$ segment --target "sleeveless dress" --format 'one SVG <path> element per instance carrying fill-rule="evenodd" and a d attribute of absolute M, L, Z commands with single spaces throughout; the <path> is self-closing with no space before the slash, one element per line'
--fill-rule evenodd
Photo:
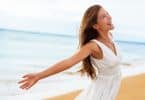
<path fill-rule="evenodd" d="M 90 57 L 92 66 L 97 70 L 97 78 L 93 80 L 92 80 L 91 84 L 78 95 L 75 99 L 76 100 L 115 100 L 116 97 L 118 93 L 119 88 L 120 88 L 121 79 L 122 73 L 121 75 L 121 70 L 120 65 L 119 67 L 121 61 L 121 57 L 117 44 L 116 45 L 114 41 L 114 46 L 116 50 L 116 54 L 109 48 L 103 43 L 95 39 L 90 40 L 92 41 L 98 44 L 98 45 L 102 51 L 103 55 L 103 58 L 101 59 L 97 59 L 92 56 Z"/>

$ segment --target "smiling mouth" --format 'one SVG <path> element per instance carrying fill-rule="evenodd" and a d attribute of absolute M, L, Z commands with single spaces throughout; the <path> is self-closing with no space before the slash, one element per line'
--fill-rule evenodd
<path fill-rule="evenodd" d="M 111 27 L 112 30 L 114 27 L 113 23 L 109 23 L 107 24 L 110 28 Z"/>
<path fill-rule="evenodd" d="M 113 26 L 111 25 L 113 25 L 112 21 L 108 21 L 107 25 Z"/>
<path fill-rule="evenodd" d="M 112 23 L 108 23 L 107 25 L 112 26 L 113 24 Z"/>

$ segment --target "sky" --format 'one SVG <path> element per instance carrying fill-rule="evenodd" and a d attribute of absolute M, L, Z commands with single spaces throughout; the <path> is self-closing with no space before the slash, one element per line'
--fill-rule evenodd
<path fill-rule="evenodd" d="M 101 5 L 111 14 L 115 28 L 114 32 L 122 35 L 128 36 L 126 35 L 130 36 L 134 35 L 136 37 L 144 37 L 145 40 L 145 10 L 144 12 L 145 6 L 145 0 L 0 0 L 0 28 L 23 30 L 41 32 L 47 32 L 52 33 L 65 34 L 74 35 L 78 33 L 80 22 L 84 13 L 86 9 L 92 5 L 96 4 L 100 4 Z"/>

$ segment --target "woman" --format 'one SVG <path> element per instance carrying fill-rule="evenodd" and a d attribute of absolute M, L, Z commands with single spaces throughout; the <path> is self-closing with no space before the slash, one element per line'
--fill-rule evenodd
<path fill-rule="evenodd" d="M 117 47 L 114 42 L 113 42 L 111 33 L 109 31 L 113 29 L 114 27 L 112 23 L 112 19 L 111 17 L 105 9 L 99 5 L 93 5 L 87 9 L 83 17 L 82 22 L 80 28 L 80 34 L 79 42 L 80 40 L 79 49 L 74 55 L 57 63 L 45 70 L 40 72 L 28 74 L 23 76 L 24 79 L 19 82 L 19 83 L 23 84 L 19 87 L 23 89 L 28 89 L 31 87 L 40 80 L 44 78 L 65 70 L 80 62 L 81 60 L 83 65 L 81 70 L 80 71 L 81 73 L 86 74 L 92 79 L 92 82 L 90 86 L 79 95 L 76 98 L 76 100 L 115 100 L 115 98 L 119 89 L 120 85 L 121 77 L 121 73 L 119 65 L 120 63 L 120 55 Z"/>

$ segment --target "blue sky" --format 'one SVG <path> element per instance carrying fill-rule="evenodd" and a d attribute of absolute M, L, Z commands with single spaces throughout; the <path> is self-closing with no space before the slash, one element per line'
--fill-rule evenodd
<path fill-rule="evenodd" d="M 100 4 L 112 15 L 113 19 L 113 21 L 116 27 L 114 31 L 115 33 L 117 32 L 123 36 L 124 35 L 132 36 L 133 35 L 136 37 L 140 37 L 140 36 L 145 38 L 145 19 L 144 21 L 145 15 L 145 10 L 144 12 L 145 6 L 145 0 L 0 0 L 0 15 L 1 13 L 0 20 L 0 28 L 5 28 L 23 30 L 34 31 L 45 32 L 49 32 L 53 33 L 64 34 L 62 33 L 73 35 L 77 34 L 82 16 L 85 10 L 90 6 L 94 4 Z"/>

